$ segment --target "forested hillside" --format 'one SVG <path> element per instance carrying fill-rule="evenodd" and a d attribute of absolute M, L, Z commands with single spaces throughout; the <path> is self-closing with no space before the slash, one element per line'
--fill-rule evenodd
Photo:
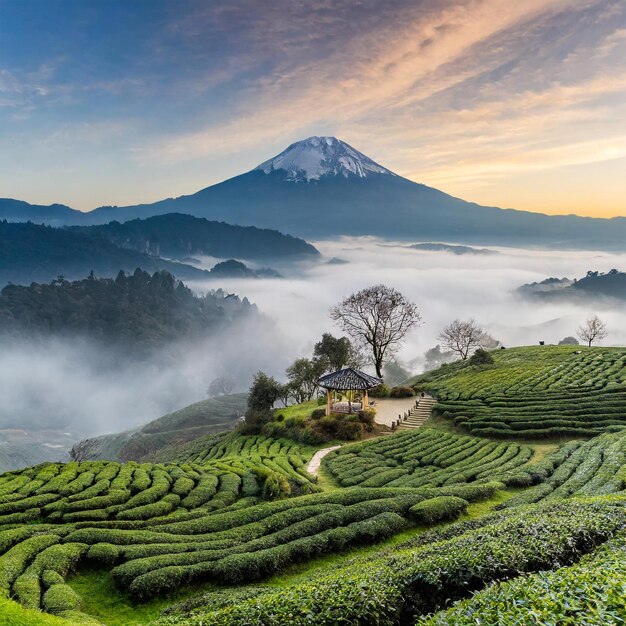
<path fill-rule="evenodd" d="M 240 226 L 205 219 L 179 213 L 173 213 L 142 219 L 136 219 L 122 223 L 115 221 L 100 226 L 74 227 L 72 231 L 99 235 L 118 246 L 170 258 L 182 259 L 196 255 L 205 255 L 223 259 L 240 258 L 251 260 L 260 260 L 290 258 L 316 258 L 319 254 L 315 247 L 303 240 L 274 230 Z"/>
<path fill-rule="evenodd" d="M 626 273 L 613 268 L 607 273 L 589 270 L 583 278 L 571 280 L 565 278 L 561 279 L 549 278 L 541 282 L 522 285 L 517 291 L 523 295 L 548 301 L 561 300 L 567 300 L 593 302 L 598 298 L 610 298 L 620 300 L 626 300 Z"/>
<path fill-rule="evenodd" d="M 144 352 L 172 342 L 208 335 L 226 327 L 236 318 L 256 314 L 256 307 L 247 300 L 218 291 L 199 297 L 168 272 L 162 271 L 151 274 L 136 268 L 133 274 L 127 275 L 120 271 L 115 279 L 90 277 L 72 282 L 60 278 L 48 284 L 33 283 L 29 286 L 8 285 L 0 293 L 0 321 L 4 333 L 15 338 L 27 333 L 29 338 L 54 336 L 80 336 L 133 350 Z"/>
<path fill-rule="evenodd" d="M 29 223 L 11 223 L 0 220 L 0 287 L 10 282 L 17 284 L 29 284 L 33 282 L 48 282 L 61 275 L 69 280 L 81 278 L 93 271 L 98 276 L 115 277 L 120 270 L 131 272 L 138 267 L 145 271 L 153 272 L 164 270 L 168 271 L 180 279 L 200 279 L 208 277 L 208 273 L 190 265 L 168 261 L 131 249 L 123 249 L 101 236 L 87 234 L 62 228 L 57 228 Z"/>

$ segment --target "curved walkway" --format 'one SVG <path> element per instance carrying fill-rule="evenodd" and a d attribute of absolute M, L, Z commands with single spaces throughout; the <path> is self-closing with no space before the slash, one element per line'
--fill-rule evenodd
<path fill-rule="evenodd" d="M 321 461 L 324 457 L 332 451 L 337 449 L 342 446 L 337 445 L 331 447 L 322 449 L 317 451 L 313 456 L 310 461 L 307 467 L 307 472 L 313 476 L 317 476 Z"/>

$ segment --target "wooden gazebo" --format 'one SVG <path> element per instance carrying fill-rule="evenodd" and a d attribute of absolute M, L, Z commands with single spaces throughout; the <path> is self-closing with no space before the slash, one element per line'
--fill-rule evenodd
<path fill-rule="evenodd" d="M 319 378 L 319 386 L 327 390 L 327 402 L 326 415 L 330 415 L 332 410 L 332 391 L 364 391 L 363 396 L 362 409 L 366 409 L 369 403 L 368 390 L 378 386 L 383 382 L 381 379 L 352 368 L 347 368 L 327 374 Z M 352 412 L 352 403 L 348 401 L 349 412 Z"/>

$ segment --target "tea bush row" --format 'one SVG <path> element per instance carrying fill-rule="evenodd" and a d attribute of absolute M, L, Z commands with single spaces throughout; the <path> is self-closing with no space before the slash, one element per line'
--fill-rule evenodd
<path fill-rule="evenodd" d="M 626 522 L 624 503 L 597 500 L 565 501 L 549 507 L 535 505 L 460 535 L 415 548 L 391 549 L 371 558 L 363 558 L 329 574 L 312 575 L 307 582 L 259 595 L 253 599 L 216 610 L 198 611 L 177 621 L 175 617 L 164 617 L 160 624 L 182 624 L 211 626 L 255 624 L 259 625 L 370 624 L 410 623 L 416 617 L 444 607 L 451 600 L 460 599 L 494 581 L 518 576 L 522 574 L 557 568 L 574 562 L 621 530 Z"/>
<path fill-rule="evenodd" d="M 384 438 L 361 443 L 337 450 L 327 456 L 323 462 L 336 480 L 343 486 L 382 487 L 412 487 L 437 486 L 481 480 L 490 480 L 524 466 L 531 458 L 533 452 L 529 447 L 512 443 L 500 443 L 468 436 L 459 436 L 425 427 Z"/>
<path fill-rule="evenodd" d="M 626 614 L 626 590 L 623 574 L 626 568 L 626 537 L 622 534 L 582 559 L 580 563 L 551 572 L 543 572 L 521 577 L 515 580 L 497 583 L 478 593 L 471 598 L 459 602 L 449 609 L 417 620 L 415 626 L 474 626 L 478 624 L 552 624 L 596 626 L 623 625 Z"/>

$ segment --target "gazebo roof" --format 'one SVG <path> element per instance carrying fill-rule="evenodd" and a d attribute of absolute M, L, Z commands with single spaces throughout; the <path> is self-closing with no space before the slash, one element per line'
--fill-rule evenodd
<path fill-rule="evenodd" d="M 361 371 L 351 368 L 346 368 L 323 376 L 318 381 L 319 385 L 324 388 L 334 390 L 363 390 L 370 389 L 379 385 L 383 382 L 382 379 L 369 375 Z"/>

